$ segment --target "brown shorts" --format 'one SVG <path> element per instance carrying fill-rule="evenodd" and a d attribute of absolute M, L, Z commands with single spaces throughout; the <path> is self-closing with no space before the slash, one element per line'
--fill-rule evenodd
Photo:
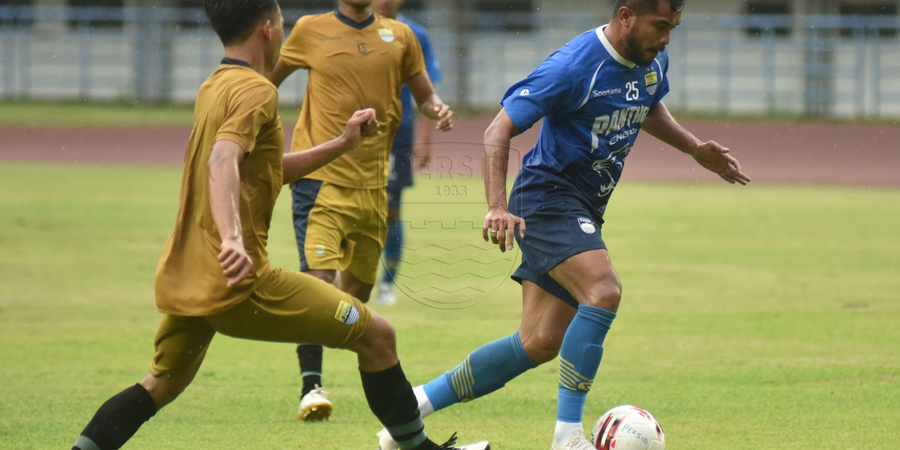
<path fill-rule="evenodd" d="M 150 370 L 154 376 L 193 376 L 201 364 L 213 336 L 218 333 L 238 338 L 274 342 L 319 344 L 335 348 L 345 348 L 351 345 L 368 331 L 371 321 L 370 311 L 357 299 L 318 279 L 305 274 L 279 269 L 269 269 L 261 278 L 255 290 L 248 299 L 232 308 L 210 316 L 196 317 L 164 315 L 155 338 L 155 350 Z"/>

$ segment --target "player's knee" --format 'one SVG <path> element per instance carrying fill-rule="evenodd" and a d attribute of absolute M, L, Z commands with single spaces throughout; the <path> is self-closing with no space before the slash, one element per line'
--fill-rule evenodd
<path fill-rule="evenodd" d="M 587 303 L 593 306 L 615 312 L 618 308 L 622 295 L 622 289 L 621 285 L 618 281 L 612 282 L 609 281 L 596 284 L 592 288 L 588 290 L 586 299 Z"/>
<path fill-rule="evenodd" d="M 175 400 L 184 390 L 190 382 L 178 377 L 168 377 L 164 376 L 156 377 L 149 373 L 140 383 L 148 392 L 156 405 L 157 409 L 161 409 L 168 404 Z"/>
<path fill-rule="evenodd" d="M 387 319 L 378 315 L 373 313 L 371 317 L 371 321 L 369 329 L 350 349 L 354 351 L 361 357 L 372 360 L 381 360 L 396 359 L 396 334 L 394 328 Z"/>
<path fill-rule="evenodd" d="M 541 365 L 552 360 L 558 356 L 561 347 L 562 339 L 554 339 L 548 336 L 532 335 L 526 336 L 522 344 L 525 351 L 535 365 Z"/>

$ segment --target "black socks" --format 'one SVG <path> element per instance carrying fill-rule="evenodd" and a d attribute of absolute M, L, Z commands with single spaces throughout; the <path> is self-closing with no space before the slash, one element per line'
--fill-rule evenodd
<path fill-rule="evenodd" d="M 399 363 L 389 369 L 379 372 L 360 372 L 364 391 L 371 410 L 388 431 L 402 450 L 437 447 L 427 437 L 424 432 L 424 426 L 418 409 L 415 395 Z"/>
<path fill-rule="evenodd" d="M 323 348 L 318 345 L 298 345 L 296 349 L 303 381 L 302 396 L 315 389 L 316 385 L 322 386 L 321 376 L 322 372 Z"/>
<path fill-rule="evenodd" d="M 128 441 L 145 422 L 155 415 L 157 408 L 151 396 L 143 386 L 137 384 L 128 388 L 106 401 L 95 414 L 84 430 L 72 450 L 113 450 L 118 449 Z"/>

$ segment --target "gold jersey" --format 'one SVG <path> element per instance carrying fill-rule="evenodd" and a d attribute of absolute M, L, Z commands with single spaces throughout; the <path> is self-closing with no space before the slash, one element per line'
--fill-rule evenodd
<path fill-rule="evenodd" d="M 266 248 L 267 236 L 275 203 L 282 186 L 282 161 L 284 149 L 284 134 L 277 108 L 278 99 L 276 87 L 242 61 L 225 59 L 222 64 L 200 87 L 195 106 L 194 124 L 186 154 L 176 224 L 158 266 L 155 287 L 157 306 L 162 313 L 183 316 L 206 316 L 229 308 L 245 300 L 253 291 L 256 282 L 269 266 Z M 211 211 L 208 163 L 214 143 L 219 140 L 232 141 L 240 145 L 246 154 L 239 167 L 240 179 L 239 209 L 243 243 L 255 267 L 239 285 L 229 288 L 217 258 L 221 248 L 221 239 Z"/>
<path fill-rule="evenodd" d="M 424 60 L 419 42 L 410 28 L 401 22 L 376 15 L 361 23 L 355 23 L 337 12 L 305 16 L 298 20 L 281 51 L 281 59 L 288 67 L 308 69 L 308 84 L 299 119 L 294 132 L 291 151 L 304 151 L 341 135 L 349 118 L 357 109 L 374 108 L 382 130 L 379 135 L 366 139 L 358 149 L 349 152 L 306 177 L 349 188 L 362 189 L 384 188 L 388 183 L 389 157 L 394 134 L 399 126 L 402 117 L 401 86 L 409 79 L 425 71 Z"/>

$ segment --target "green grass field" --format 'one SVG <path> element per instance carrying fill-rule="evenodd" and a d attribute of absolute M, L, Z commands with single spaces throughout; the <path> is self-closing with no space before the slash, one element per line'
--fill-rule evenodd
<path fill-rule="evenodd" d="M 613 198 L 603 233 L 624 284 L 624 299 L 586 409 L 586 428 L 608 407 L 631 402 L 653 411 L 667 433 L 668 449 L 897 449 L 900 419 L 900 191 L 844 187 L 684 185 L 624 181 Z M 154 269 L 174 219 L 180 176 L 180 168 L 103 167 L 2 162 L 0 174 L 0 449 L 69 448 L 100 403 L 146 374 L 158 319 L 153 297 Z M 323 449 L 374 448 L 378 425 L 367 409 L 351 353 L 326 351 L 325 378 L 337 408 L 330 423 L 308 425 L 295 420 L 299 379 L 293 346 L 242 341 L 218 336 L 192 387 L 139 431 L 126 448 Z M 397 307 L 374 307 L 396 324 L 402 362 L 413 384 L 425 382 L 456 365 L 476 346 L 515 331 L 521 311 L 518 285 L 507 280 L 482 303 L 461 310 L 435 310 L 401 295 Z M 437 441 L 459 430 L 462 440 L 491 439 L 497 449 L 548 449 L 555 417 L 556 363 L 551 363 L 527 373 L 490 397 L 443 411 L 427 419 L 427 429 Z M 445 215 L 480 222 L 484 213 L 479 180 L 460 181 L 469 195 L 453 206 L 434 196 L 433 183 L 420 182 L 407 198 L 418 205 L 405 213 L 412 222 Z M 275 215 L 269 244 L 275 266 L 297 267 L 287 196 L 283 194 Z M 409 231 L 410 242 L 459 238 L 460 231 L 449 229 L 445 235 Z M 466 234 L 478 246 L 479 231 Z"/>

